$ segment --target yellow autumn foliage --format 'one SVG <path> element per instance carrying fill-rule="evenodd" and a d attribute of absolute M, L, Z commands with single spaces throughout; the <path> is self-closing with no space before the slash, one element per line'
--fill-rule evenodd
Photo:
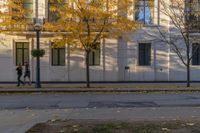
<path fill-rule="evenodd" d="M 58 36 L 62 37 L 61 41 L 65 41 L 68 44 L 72 45 L 72 47 L 80 47 L 86 50 L 92 50 L 97 43 L 103 38 L 116 38 L 120 36 L 126 32 L 130 32 L 134 31 L 142 25 L 131 19 L 130 20 L 128 16 L 134 15 L 133 4 L 133 0 L 68 0 L 66 3 L 66 0 L 54 0 L 55 5 L 50 8 L 51 13 L 55 14 L 56 18 L 54 21 L 46 22 L 44 26 L 46 32 L 47 31 L 56 32 Z"/>
<path fill-rule="evenodd" d="M 0 32 L 3 33 L 7 33 L 11 34 L 15 32 L 24 31 L 27 29 L 27 26 L 29 23 L 26 18 L 26 14 L 31 13 L 33 12 L 24 8 L 23 5 L 24 0 L 0 0 Z"/>

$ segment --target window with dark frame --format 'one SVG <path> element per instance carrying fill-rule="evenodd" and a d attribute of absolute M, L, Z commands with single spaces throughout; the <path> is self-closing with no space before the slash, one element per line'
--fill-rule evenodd
<path fill-rule="evenodd" d="M 96 48 L 95 50 L 91 51 L 90 50 L 89 57 L 89 65 L 92 66 L 96 66 L 100 65 L 100 48 Z"/>
<path fill-rule="evenodd" d="M 140 66 L 147 66 L 151 65 L 151 43 L 139 43 L 139 62 L 138 62 Z"/>
<path fill-rule="evenodd" d="M 26 11 L 25 15 L 25 19 L 29 22 L 33 22 L 33 0 L 23 0 L 23 7 Z"/>
<path fill-rule="evenodd" d="M 27 42 L 16 42 L 16 65 L 20 65 L 19 64 L 23 65 L 26 63 L 24 62 L 29 62 L 29 43 Z"/>
<path fill-rule="evenodd" d="M 52 47 L 52 66 L 65 66 L 65 47 L 60 47 L 56 48 Z"/>
<path fill-rule="evenodd" d="M 200 65 L 200 44 L 199 43 L 195 43 L 193 44 L 192 45 L 192 56 L 193 54 L 192 59 L 192 65 Z"/>
<path fill-rule="evenodd" d="M 154 0 L 139 0 L 135 5 L 135 11 L 136 9 L 135 16 L 135 20 L 138 21 L 139 21 L 147 25 L 153 24 L 154 14 Z"/>
<path fill-rule="evenodd" d="M 52 8 L 58 8 L 63 6 L 67 4 L 68 4 L 68 0 L 62 0 L 62 2 L 58 2 L 58 0 L 49 0 L 48 3 L 48 21 L 51 22 L 56 22 L 60 17 L 58 11 L 52 11 Z"/>
<path fill-rule="evenodd" d="M 22 6 L 25 11 L 25 13 L 23 17 L 16 16 L 12 16 L 12 20 L 13 19 L 17 21 L 21 21 L 19 20 L 24 19 L 28 22 L 32 23 L 33 21 L 33 0 L 25 0 L 21 1 L 15 4 Z M 13 7 L 12 10 L 14 13 L 15 14 L 19 12 L 19 9 Z"/>
<path fill-rule="evenodd" d="M 200 0 L 189 0 L 187 1 L 186 2 L 186 12 L 187 10 L 186 15 L 186 19 L 188 22 L 190 27 L 188 28 L 190 28 L 190 32 L 200 32 Z"/>

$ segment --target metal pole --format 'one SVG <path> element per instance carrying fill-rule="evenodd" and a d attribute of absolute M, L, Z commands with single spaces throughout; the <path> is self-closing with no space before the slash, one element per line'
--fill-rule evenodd
<path fill-rule="evenodd" d="M 40 77 L 40 58 L 38 55 L 36 58 L 36 81 L 35 88 L 41 88 Z M 36 30 L 36 48 L 39 52 L 40 48 L 40 30 Z M 39 3 L 39 0 L 36 0 L 36 15 L 35 13 L 36 17 L 36 23 L 38 23 L 38 17 L 39 15 L 38 16 L 39 12 L 38 14 L 39 8 L 38 10 L 39 6 L 38 7 Z"/>
<path fill-rule="evenodd" d="M 40 58 L 38 55 L 36 58 L 36 86 L 34 87 L 38 88 L 41 88 L 40 77 Z M 36 31 L 36 36 L 37 40 L 36 43 L 36 47 L 39 52 L 40 48 L 40 31 L 38 31 L 40 30 Z"/>
<path fill-rule="evenodd" d="M 38 2 L 40 1 L 36 0 L 36 12 L 35 10 L 36 15 L 35 13 L 37 19 L 38 19 L 38 15 L 39 13 L 38 14 L 39 8 L 38 10 L 39 6 L 38 7 L 39 3 Z"/>

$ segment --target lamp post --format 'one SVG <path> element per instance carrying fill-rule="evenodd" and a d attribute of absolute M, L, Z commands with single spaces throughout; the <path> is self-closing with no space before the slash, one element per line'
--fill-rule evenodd
<path fill-rule="evenodd" d="M 36 59 L 36 82 L 35 87 L 37 88 L 41 88 L 40 77 L 40 56 L 37 56 Z M 34 26 L 34 30 L 36 31 L 36 48 L 39 52 L 40 48 L 40 32 L 42 29 L 42 25 L 41 24 L 37 22 Z"/>

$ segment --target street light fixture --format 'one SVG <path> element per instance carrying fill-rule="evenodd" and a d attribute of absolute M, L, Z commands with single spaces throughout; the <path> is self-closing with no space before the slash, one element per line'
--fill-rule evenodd
<path fill-rule="evenodd" d="M 40 51 L 40 32 L 42 29 L 42 24 L 41 24 L 38 22 L 36 22 L 34 26 L 34 30 L 36 31 L 36 47 L 37 51 Z M 35 87 L 37 88 L 41 88 L 40 77 L 40 56 L 37 56 L 36 59 L 36 82 Z"/>

